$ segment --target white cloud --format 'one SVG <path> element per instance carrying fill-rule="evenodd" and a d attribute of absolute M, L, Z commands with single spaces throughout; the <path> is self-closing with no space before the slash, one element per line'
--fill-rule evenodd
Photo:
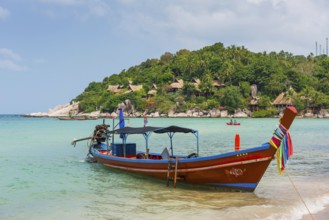
<path fill-rule="evenodd" d="M 3 20 L 4 20 L 10 15 L 10 11 L 0 6 L 0 21 Z"/>
<path fill-rule="evenodd" d="M 11 60 L 1 60 L 0 58 L 0 69 L 12 71 L 16 71 L 19 72 L 27 70 L 27 67 L 22 65 L 18 64 Z"/>
<path fill-rule="evenodd" d="M 228 44 L 242 45 L 253 51 L 278 51 L 283 50 L 295 53 L 308 55 L 313 49 L 314 42 L 318 39 L 323 39 L 328 36 L 329 18 L 328 14 L 329 2 L 325 0 L 249 0 L 245 1 L 235 0 L 205 0 L 201 1 L 195 0 L 172 0 L 157 2 L 146 0 L 126 0 L 119 3 L 121 7 L 118 6 L 120 18 L 119 28 L 128 32 L 136 37 L 147 38 L 161 42 L 168 41 L 172 44 L 182 45 L 182 47 L 196 49 L 217 42 L 221 42 Z"/>
<path fill-rule="evenodd" d="M 6 48 L 0 48 L 0 69 L 12 71 L 23 71 L 27 70 L 27 67 L 19 63 L 22 60 L 20 56 L 11 50 Z"/>
<path fill-rule="evenodd" d="M 21 57 L 17 54 L 11 50 L 6 48 L 0 48 L 0 57 L 3 56 L 1 57 L 7 58 L 18 61 L 21 60 Z"/>
<path fill-rule="evenodd" d="M 74 8 L 74 12 L 71 14 L 82 20 L 85 20 L 92 16 L 100 17 L 104 17 L 108 14 L 110 10 L 110 6 L 105 1 L 101 0 L 39 0 L 40 2 L 48 4 L 60 6 L 65 7 L 69 7 Z M 58 11 L 52 11 L 46 10 L 46 14 L 53 18 L 56 17 L 56 12 L 59 13 Z"/>

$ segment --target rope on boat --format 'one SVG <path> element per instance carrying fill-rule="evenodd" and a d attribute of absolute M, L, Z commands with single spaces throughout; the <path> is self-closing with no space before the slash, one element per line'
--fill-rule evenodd
<path fill-rule="evenodd" d="M 293 147 L 291 138 L 289 130 L 285 128 L 281 123 L 275 131 L 271 140 L 269 141 L 270 145 L 277 149 L 276 155 L 278 170 L 280 175 L 282 175 L 282 171 L 284 170 L 289 158 L 292 156 L 293 152 Z M 298 195 L 300 199 L 306 208 L 308 212 L 312 219 L 313 220 L 314 220 L 314 216 L 311 213 L 309 209 L 294 183 L 293 182 L 288 173 L 287 174 L 287 175 L 294 189 Z"/>
<path fill-rule="evenodd" d="M 290 181 L 293 186 L 294 189 L 298 195 L 300 199 L 306 208 L 308 212 L 312 219 L 312 220 L 316 220 L 315 219 L 311 212 L 310 213 L 310 209 L 309 209 L 301 195 L 297 189 L 297 188 L 293 182 L 289 174 L 287 172 L 287 175 Z"/>

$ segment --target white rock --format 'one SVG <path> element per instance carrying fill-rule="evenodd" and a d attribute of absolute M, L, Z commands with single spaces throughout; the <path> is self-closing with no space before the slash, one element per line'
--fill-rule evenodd
<path fill-rule="evenodd" d="M 118 116 L 118 114 L 114 112 L 112 112 L 111 115 L 112 118 L 117 118 Z"/>
<path fill-rule="evenodd" d="M 176 117 L 187 117 L 187 114 L 185 113 L 178 113 L 177 112 Z"/>
<path fill-rule="evenodd" d="M 168 113 L 168 117 L 175 117 L 176 116 L 174 112 L 175 111 L 170 110 Z"/>
<path fill-rule="evenodd" d="M 306 113 L 305 112 L 304 117 L 309 118 L 313 118 L 314 116 L 314 114 L 312 113 Z"/>
<path fill-rule="evenodd" d="M 159 117 L 159 115 L 160 117 L 159 112 L 155 112 L 153 116 L 154 117 Z"/>
<path fill-rule="evenodd" d="M 239 118 L 246 118 L 249 116 L 244 112 L 237 112 L 239 113 L 235 113 L 234 116 L 234 117 Z"/>
<path fill-rule="evenodd" d="M 187 110 L 186 113 L 188 117 L 191 117 L 193 114 L 194 113 L 190 110 Z"/>
<path fill-rule="evenodd" d="M 228 117 L 228 111 L 226 110 L 224 110 L 220 112 L 220 117 Z"/>
<path fill-rule="evenodd" d="M 209 114 L 209 117 L 220 117 L 220 110 L 218 109 L 214 109 L 210 110 L 208 114 Z"/>
<path fill-rule="evenodd" d="M 199 112 L 193 112 L 192 115 L 194 117 L 199 117 Z"/>

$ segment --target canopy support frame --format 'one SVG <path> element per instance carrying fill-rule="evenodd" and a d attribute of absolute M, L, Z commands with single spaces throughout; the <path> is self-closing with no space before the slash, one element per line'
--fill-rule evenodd
<path fill-rule="evenodd" d="M 174 152 L 173 151 L 173 143 L 172 139 L 175 133 L 176 132 L 169 132 L 167 133 L 170 139 L 170 146 L 171 156 L 173 157 Z"/>
<path fill-rule="evenodd" d="M 143 133 L 143 135 L 145 140 L 146 146 L 145 155 L 146 153 L 146 158 L 148 158 L 148 150 L 149 152 L 148 144 L 148 140 L 152 133 L 152 131 L 147 132 Z"/>

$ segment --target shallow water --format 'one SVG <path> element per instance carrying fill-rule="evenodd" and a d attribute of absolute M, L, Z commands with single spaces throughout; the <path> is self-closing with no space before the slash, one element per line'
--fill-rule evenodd
<path fill-rule="evenodd" d="M 69 143 L 75 138 L 85 137 L 91 134 L 96 124 L 100 124 L 103 120 L 79 121 L 64 121 L 48 118 L 25 118 L 17 116 L 1 115 L 0 123 L 0 219 L 156 219 L 242 219 L 301 219 L 304 214 L 320 212 L 329 202 L 329 147 L 327 141 L 329 126 L 329 119 L 296 119 L 290 130 L 295 152 L 288 164 L 286 171 L 282 177 L 277 173 L 275 160 L 273 161 L 254 193 L 226 192 L 177 184 L 177 188 L 166 187 L 164 182 L 109 169 L 97 164 L 90 164 L 83 161 L 87 152 L 87 142 L 79 143 L 75 148 Z M 194 118 L 190 119 L 178 118 L 174 119 L 149 119 L 149 126 L 167 126 L 172 124 L 198 129 L 200 139 L 200 154 L 205 155 L 234 151 L 234 138 L 237 133 L 241 136 L 241 149 L 258 146 L 269 140 L 278 123 L 278 119 L 238 119 L 242 126 L 226 126 L 227 119 Z M 196 152 L 195 135 L 183 135 L 175 134 L 174 139 L 175 153 L 187 153 Z M 160 151 L 169 144 L 168 136 L 152 134 L 149 144 L 151 151 Z M 137 146 L 144 150 L 144 137 L 129 136 L 127 140 L 137 142 Z M 143 118 L 127 120 L 126 126 L 143 126 Z M 112 120 L 106 123 L 112 124 Z"/>

